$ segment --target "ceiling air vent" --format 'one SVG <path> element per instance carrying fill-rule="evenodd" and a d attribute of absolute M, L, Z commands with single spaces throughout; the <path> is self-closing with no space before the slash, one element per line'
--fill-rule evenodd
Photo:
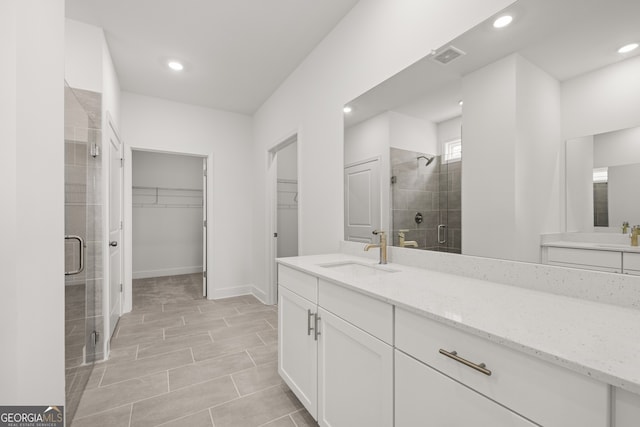
<path fill-rule="evenodd" d="M 452 61 L 466 54 L 464 52 L 450 45 L 439 52 L 435 52 L 432 57 L 432 60 L 441 64 L 446 65 Z"/>

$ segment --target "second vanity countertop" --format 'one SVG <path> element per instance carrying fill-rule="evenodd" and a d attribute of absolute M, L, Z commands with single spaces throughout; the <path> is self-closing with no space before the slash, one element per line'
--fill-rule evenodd
<path fill-rule="evenodd" d="M 337 253 L 333 254 L 280 258 L 278 263 L 342 285 L 378 299 L 433 319 L 467 332 L 594 378 L 603 382 L 640 394 L 640 311 L 632 309 L 461 276 L 391 263 L 382 267 L 396 272 L 378 275 L 358 275 L 323 267 L 323 264 L 350 262 L 377 266 L 375 261 L 367 258 Z"/>

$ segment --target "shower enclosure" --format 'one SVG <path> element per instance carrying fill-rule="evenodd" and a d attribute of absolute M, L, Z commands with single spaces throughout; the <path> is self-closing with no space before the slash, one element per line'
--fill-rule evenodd
<path fill-rule="evenodd" d="M 102 318 L 101 247 L 102 243 L 101 158 L 101 134 L 100 130 L 101 100 L 100 94 L 70 88 L 65 82 L 65 274 L 65 354 L 66 376 L 66 416 L 69 421 L 73 420 L 79 401 L 91 374 L 94 362 L 102 357 L 101 335 L 102 331 Z"/>
<path fill-rule="evenodd" d="M 400 246 L 399 234 L 403 234 L 408 246 L 429 250 L 456 253 L 461 253 L 461 161 L 446 161 L 443 156 L 405 150 L 392 147 L 390 152 L 391 172 L 392 225 L 393 245 Z"/>

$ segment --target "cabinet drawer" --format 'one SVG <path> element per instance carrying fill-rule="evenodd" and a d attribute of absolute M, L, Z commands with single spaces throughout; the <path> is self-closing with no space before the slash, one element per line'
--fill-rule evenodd
<path fill-rule="evenodd" d="M 615 427 L 637 427 L 640 419 L 640 395 L 635 394 L 615 387 L 614 392 L 614 407 L 613 407 L 615 423 Z"/>
<path fill-rule="evenodd" d="M 318 304 L 323 308 L 340 317 L 388 344 L 393 344 L 393 306 L 373 298 L 321 279 L 319 280 L 319 300 Z"/>
<path fill-rule="evenodd" d="M 505 408 L 491 401 L 485 397 L 465 387 L 425 365 L 396 350 L 395 355 L 395 427 L 436 426 L 498 426 L 521 427 L 534 427 L 534 424 Z"/>
<path fill-rule="evenodd" d="M 584 268 L 593 267 L 606 270 L 613 270 L 620 272 L 622 263 L 621 252 L 566 248 L 549 247 L 547 252 L 549 264 L 572 264 L 579 268 Z"/>
<path fill-rule="evenodd" d="M 574 425 L 584 427 L 607 426 L 608 402 L 608 386 L 593 380 L 586 376 L 558 367 L 516 351 L 396 307 L 396 326 L 395 339 L 397 348 L 443 373 L 539 424 L 549 427 Z M 449 352 L 456 351 L 458 356 L 477 364 L 484 363 L 492 374 L 488 376 L 439 353 L 440 348 Z"/>
<path fill-rule="evenodd" d="M 630 270 L 635 270 L 636 274 L 640 274 L 640 253 L 635 253 L 623 252 L 623 267 L 625 271 Z"/>
<path fill-rule="evenodd" d="M 317 287 L 318 279 L 314 276 L 309 275 L 283 265 L 278 265 L 278 284 L 285 287 L 312 302 L 317 303 Z"/>

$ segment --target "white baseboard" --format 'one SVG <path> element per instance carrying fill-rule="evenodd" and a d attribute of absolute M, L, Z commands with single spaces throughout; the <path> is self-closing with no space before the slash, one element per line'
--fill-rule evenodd
<path fill-rule="evenodd" d="M 156 277 L 160 277 L 180 275 L 197 273 L 201 273 L 203 270 L 202 266 L 193 266 L 189 267 L 179 267 L 163 269 L 155 270 L 139 271 L 135 271 L 131 274 L 133 279 L 139 279 Z"/>
<path fill-rule="evenodd" d="M 208 293 L 207 298 L 212 300 L 228 298 L 238 296 L 251 295 L 253 286 L 251 285 L 245 285 L 241 286 L 231 287 L 228 288 L 216 289 Z"/>
<path fill-rule="evenodd" d="M 267 304 L 267 296 L 265 292 L 255 286 L 251 286 L 251 291 L 252 295 L 262 302 L 263 304 Z"/>

